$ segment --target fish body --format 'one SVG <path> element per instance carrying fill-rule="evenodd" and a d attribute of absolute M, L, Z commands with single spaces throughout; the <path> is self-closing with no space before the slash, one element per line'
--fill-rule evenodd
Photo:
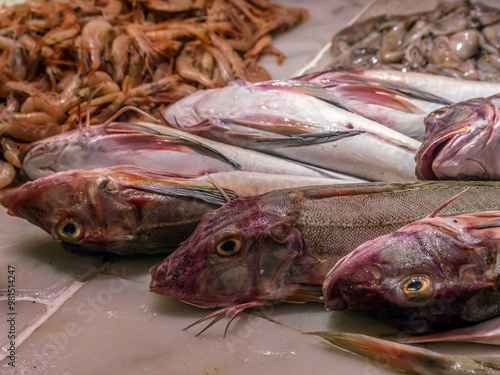
<path fill-rule="evenodd" d="M 410 72 L 401 72 L 390 70 L 367 70 L 351 73 L 364 78 L 377 80 L 383 82 L 400 84 L 408 86 L 414 89 L 429 93 L 436 93 L 436 88 L 439 87 L 439 96 L 454 103 L 477 97 L 485 97 L 494 95 L 500 92 L 500 82 L 483 82 L 466 80 L 426 73 Z"/>
<path fill-rule="evenodd" d="M 227 191 L 230 198 L 264 193 L 279 187 L 285 187 L 334 183 L 333 179 L 305 178 L 299 179 L 295 176 L 261 174 L 248 172 L 222 172 L 196 178 L 177 178 L 163 175 L 138 168 L 120 166 L 93 170 L 74 170 L 57 173 L 28 182 L 20 187 L 5 192 L 1 202 L 8 210 L 9 214 L 23 218 L 48 232 L 69 251 L 92 254 L 109 253 L 125 255 L 162 253 L 171 251 L 189 236 L 204 213 L 215 209 L 227 202 L 211 181 L 215 182 Z"/>
<path fill-rule="evenodd" d="M 176 250 L 163 261 L 151 268 L 150 291 L 173 297 L 187 303 L 206 308 L 220 307 L 224 308 L 250 303 L 323 301 L 322 284 L 331 267 L 340 259 L 364 242 L 400 228 L 404 225 L 424 217 L 438 204 L 463 190 L 467 186 L 471 186 L 462 199 L 450 203 L 442 212 L 450 215 L 482 209 L 493 209 L 500 207 L 499 182 L 422 182 L 410 184 L 393 184 L 371 183 L 278 190 L 259 196 L 236 199 L 220 208 L 205 215 L 192 235 Z"/>
<path fill-rule="evenodd" d="M 500 94 L 487 97 L 474 98 L 435 110 L 425 117 L 426 132 L 424 140 L 416 156 L 417 165 L 416 174 L 420 179 L 435 180 L 453 179 L 472 180 L 500 180 L 500 164 L 496 156 L 500 151 Z"/>
<path fill-rule="evenodd" d="M 190 177 L 198 177 L 207 173 L 225 172 L 239 170 L 277 174 L 340 178 L 351 180 L 360 180 L 351 177 L 290 161 L 284 160 L 258 152 L 239 148 L 208 140 L 163 126 L 146 123 L 110 123 L 112 124 L 91 126 L 82 130 L 74 130 L 32 143 L 24 148 L 21 153 L 22 170 L 29 178 L 34 179 L 52 174 L 52 173 L 74 169 L 93 169 L 109 167 L 117 165 L 131 165 L 162 173 L 168 173 Z"/>
<path fill-rule="evenodd" d="M 418 334 L 454 328 L 479 322 L 500 315 L 500 255 L 498 251 L 500 236 L 500 211 L 496 210 L 439 217 L 432 215 L 405 226 L 394 232 L 366 242 L 336 264 L 325 278 L 323 290 L 327 309 L 346 309 L 368 313 L 382 318 L 400 329 L 410 333 Z M 461 196 L 458 200 L 467 199 Z"/>
<path fill-rule="evenodd" d="M 401 182 L 414 181 L 414 156 L 421 143 L 375 122 L 339 107 L 338 101 L 322 86 L 314 83 L 295 80 L 288 81 L 268 81 L 251 84 L 243 82 L 237 82 L 227 87 L 207 90 L 201 90 L 175 103 L 164 112 L 164 117 L 170 125 L 208 138 L 243 147 L 257 150 L 370 180 Z M 340 132 L 357 130 L 363 133 L 336 141 L 330 135 Z"/>
<path fill-rule="evenodd" d="M 424 118 L 428 113 L 445 105 L 453 104 L 450 100 L 396 81 L 380 80 L 376 78 L 366 77 L 360 72 L 338 71 L 326 71 L 307 74 L 295 79 L 316 83 L 324 87 L 335 96 L 342 105 L 356 113 L 386 126 L 408 136 L 421 141 L 425 133 Z"/>

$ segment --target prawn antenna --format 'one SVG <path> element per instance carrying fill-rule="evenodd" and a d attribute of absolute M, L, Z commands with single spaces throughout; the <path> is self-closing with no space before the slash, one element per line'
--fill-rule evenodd
<path fill-rule="evenodd" d="M 91 102 L 95 95 L 101 90 L 104 85 L 102 84 L 101 84 L 93 91 L 91 93 L 87 101 L 86 112 L 86 128 L 88 129 L 90 126 L 90 116 Z"/>
<path fill-rule="evenodd" d="M 146 112 L 138 108 L 131 106 L 127 106 L 123 107 L 112 116 L 103 123 L 104 128 L 105 127 L 114 121 L 120 116 L 124 113 L 128 111 L 133 111 L 139 113 L 139 114 L 144 116 L 155 123 L 160 123 L 160 121 Z"/>

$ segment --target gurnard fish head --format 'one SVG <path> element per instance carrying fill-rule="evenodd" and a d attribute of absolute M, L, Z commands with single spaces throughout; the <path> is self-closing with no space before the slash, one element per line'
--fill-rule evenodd
<path fill-rule="evenodd" d="M 74 170 L 57 173 L 28 182 L 21 186 L 4 192 L 1 202 L 7 209 L 9 214 L 25 219 L 49 233 L 67 250 L 72 252 L 93 254 L 110 253 L 125 255 L 140 253 L 152 254 L 169 252 L 188 237 L 203 214 L 209 210 L 219 207 L 221 203 L 213 203 L 200 199 L 193 199 L 196 189 L 150 178 L 139 169 L 128 167 L 115 167 L 92 170 Z"/>
<path fill-rule="evenodd" d="M 464 224 L 459 217 L 424 219 L 408 225 L 397 231 L 365 243 L 343 258 L 331 270 L 323 283 L 323 291 L 326 309 L 359 311 L 381 318 L 401 330 L 406 332 L 419 334 L 456 327 L 487 319 L 500 313 L 500 307 L 492 278 L 491 268 L 495 266 L 496 258 L 494 246 L 485 246 L 480 237 L 462 232 L 459 226 Z M 483 234 L 487 238 L 491 236 L 491 232 Z"/>
<path fill-rule="evenodd" d="M 475 98 L 435 110 L 424 118 L 426 129 L 424 140 L 416 155 L 416 174 L 418 178 L 429 180 L 459 179 L 464 180 L 496 180 L 487 164 L 492 161 L 485 158 L 494 158 L 494 156 L 485 154 L 484 150 L 485 146 L 496 135 L 495 128 L 499 120 L 498 115 L 500 103 L 500 94 L 487 98 Z"/>
<path fill-rule="evenodd" d="M 95 253 L 114 252 L 123 253 L 127 252 L 125 243 L 136 224 L 136 213 L 133 208 L 119 192 L 119 186 L 113 175 L 100 173 L 96 171 L 75 171 L 62 172 L 28 182 L 19 187 L 6 191 L 1 201 L 11 215 L 23 218 L 51 234 L 66 250 L 79 253 L 84 252 Z"/>
<path fill-rule="evenodd" d="M 152 280 L 150 284 L 150 290 L 156 293 L 173 297 L 186 303 L 205 308 L 226 307 L 249 302 L 293 299 L 295 286 L 289 281 L 292 277 L 290 267 L 302 255 L 304 250 L 300 231 L 293 227 L 295 219 L 292 212 L 284 208 L 294 206 L 289 204 L 278 205 L 266 203 L 265 197 L 272 201 L 275 191 L 264 196 L 245 197 L 237 199 L 228 203 L 219 209 L 205 214 L 194 233 L 176 250 L 163 261 L 150 269 Z M 300 292 L 295 302 L 305 302 Z M 320 284 L 317 293 L 321 295 Z"/>

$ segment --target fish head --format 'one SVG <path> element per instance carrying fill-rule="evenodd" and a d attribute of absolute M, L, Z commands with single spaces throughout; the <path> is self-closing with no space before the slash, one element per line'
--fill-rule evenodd
<path fill-rule="evenodd" d="M 100 127 L 97 126 L 82 130 L 76 129 L 30 143 L 22 148 L 19 155 L 22 166 L 22 171 L 28 178 L 33 179 L 44 177 L 59 171 L 63 171 L 73 169 L 75 165 L 81 165 L 82 153 L 78 150 L 85 149 L 89 139 L 95 136 L 99 131 Z"/>
<path fill-rule="evenodd" d="M 398 231 L 365 243 L 343 258 L 331 270 L 323 283 L 323 291 L 326 309 L 337 310 L 345 309 L 366 313 L 381 318 L 399 329 L 407 332 L 420 334 L 466 324 L 474 320 L 474 307 L 484 290 L 491 290 L 492 284 L 487 275 L 488 268 L 495 258 L 490 249 L 465 243 L 459 240 L 456 231 L 450 226 L 421 225 L 417 228 L 411 224 Z"/>
<path fill-rule="evenodd" d="M 108 173 L 103 170 L 86 171 L 82 170 L 73 170 L 65 172 L 61 172 L 30 181 L 19 187 L 5 191 L 1 200 L 2 205 L 7 208 L 8 214 L 25 219 L 49 233 L 67 250 L 74 252 L 102 253 L 107 252 L 126 253 L 127 249 L 124 242 L 128 237 L 136 223 L 135 211 L 120 192 L 119 180 L 114 173 Z"/>
<path fill-rule="evenodd" d="M 490 138 L 495 124 L 498 120 L 496 115 L 499 95 L 488 98 L 475 98 L 435 110 L 426 116 L 424 120 L 426 130 L 424 139 L 416 155 L 417 166 L 416 171 L 417 177 L 428 180 L 447 179 L 478 179 L 489 180 L 489 175 L 486 166 L 487 161 L 481 157 L 483 148 Z"/>
<path fill-rule="evenodd" d="M 152 277 L 149 289 L 156 293 L 173 297 L 186 303 L 205 308 L 225 307 L 248 302 L 278 300 L 289 291 L 284 279 L 290 266 L 301 254 L 303 250 L 301 234 L 293 225 L 294 217 L 287 209 L 273 209 L 259 196 L 240 198 L 232 201 L 217 210 L 205 214 L 193 234 L 176 250 L 163 261 L 150 269 Z M 262 196 L 268 198 L 275 192 Z"/>

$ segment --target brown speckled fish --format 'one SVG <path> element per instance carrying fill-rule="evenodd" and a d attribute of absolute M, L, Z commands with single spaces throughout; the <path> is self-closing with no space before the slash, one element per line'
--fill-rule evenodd
<path fill-rule="evenodd" d="M 10 214 L 27 220 L 48 232 L 68 250 L 93 254 L 100 253 L 111 253 L 124 255 L 165 253 L 171 251 L 192 233 L 203 214 L 224 204 L 226 199 L 213 183 L 225 190 L 230 200 L 240 196 L 261 194 L 279 188 L 339 183 L 334 179 L 290 176 L 238 171 L 217 173 L 194 178 L 174 177 L 131 166 L 117 166 L 91 170 L 74 170 L 52 174 L 27 183 L 20 187 L 5 192 L 1 201 Z"/>
<path fill-rule="evenodd" d="M 314 187 L 276 191 L 261 196 L 237 199 L 204 216 L 194 233 L 171 255 L 151 269 L 152 279 L 150 286 L 151 291 L 173 297 L 189 304 L 207 308 L 221 307 L 225 308 L 208 315 L 217 319 L 231 315 L 235 316 L 246 308 L 276 302 L 291 302 L 322 301 L 321 285 L 330 268 L 342 257 L 364 242 L 395 230 L 406 224 L 425 217 L 438 205 L 461 191 L 467 186 L 472 186 L 460 200 L 450 203 L 441 213 L 450 215 L 482 209 L 494 209 L 500 206 L 500 182 L 421 182 L 410 184 L 379 184 L 375 183 Z"/>

